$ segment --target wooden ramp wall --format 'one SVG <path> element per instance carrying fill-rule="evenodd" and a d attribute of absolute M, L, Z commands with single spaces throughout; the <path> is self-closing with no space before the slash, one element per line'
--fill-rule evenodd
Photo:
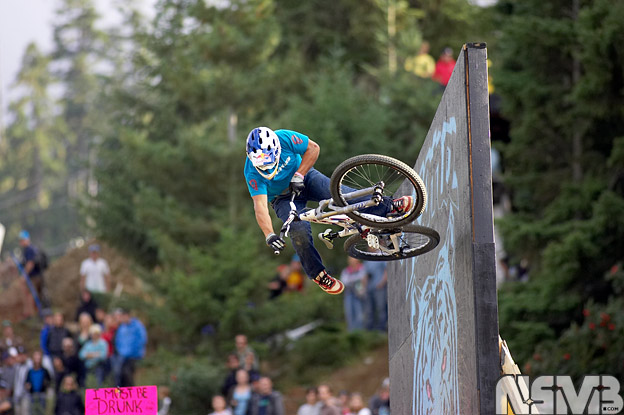
<path fill-rule="evenodd" d="M 398 414 L 495 414 L 495 385 L 500 373 L 492 204 L 486 50 L 485 44 L 466 44 L 461 50 L 452 76 L 443 96 L 415 166 L 425 183 L 430 198 L 425 211 L 417 223 L 437 229 L 441 237 L 440 245 L 430 253 L 408 260 L 389 263 L 389 342 L 392 412 Z"/>

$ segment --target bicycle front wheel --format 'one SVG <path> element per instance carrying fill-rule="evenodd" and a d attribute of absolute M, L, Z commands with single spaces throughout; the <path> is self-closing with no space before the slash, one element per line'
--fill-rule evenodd
<path fill-rule="evenodd" d="M 414 196 L 414 204 L 410 210 L 399 215 L 383 217 L 356 211 L 347 213 L 348 216 L 364 225 L 375 227 L 399 227 L 411 223 L 424 211 L 427 197 L 424 183 L 417 173 L 405 163 L 387 156 L 371 154 L 352 157 L 346 160 L 335 169 L 330 179 L 330 191 L 335 204 L 339 206 L 348 206 L 349 202 L 344 195 L 352 191 L 368 188 L 382 181 L 384 182 L 384 188 L 383 195 L 392 198 L 402 185 L 401 194 Z"/>
<path fill-rule="evenodd" d="M 432 250 L 439 244 L 440 238 L 438 232 L 433 229 L 424 226 L 416 225 L 407 225 L 399 229 L 370 229 L 368 235 L 372 235 L 373 239 L 375 243 L 371 244 L 368 239 L 364 238 L 359 234 L 353 235 L 346 240 L 344 244 L 344 248 L 348 255 L 358 259 L 370 261 L 387 261 L 404 259 L 424 254 Z M 396 238 L 391 237 L 396 234 Z M 395 252 L 386 252 L 390 250 Z"/>

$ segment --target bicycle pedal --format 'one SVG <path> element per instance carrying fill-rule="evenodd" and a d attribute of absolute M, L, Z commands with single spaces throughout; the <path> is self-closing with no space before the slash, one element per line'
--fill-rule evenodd
<path fill-rule="evenodd" d="M 374 249 L 379 249 L 380 245 L 379 243 L 379 239 L 376 235 L 369 233 L 366 237 L 367 242 L 369 247 L 373 248 Z"/>
<path fill-rule="evenodd" d="M 331 229 L 328 229 L 318 234 L 319 239 L 326 245 L 328 249 L 333 249 L 334 245 L 333 244 L 333 240 L 335 237 Z"/>

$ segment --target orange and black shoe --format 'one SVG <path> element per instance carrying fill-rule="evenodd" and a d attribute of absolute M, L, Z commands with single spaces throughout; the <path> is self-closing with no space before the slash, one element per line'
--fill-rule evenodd
<path fill-rule="evenodd" d="M 316 283 L 323 290 L 329 294 L 334 295 L 341 294 L 344 290 L 344 285 L 341 281 L 334 278 L 327 273 L 327 271 L 323 270 L 312 281 Z"/>
<path fill-rule="evenodd" d="M 399 198 L 392 201 L 393 210 L 389 214 L 394 216 L 407 214 L 411 211 L 414 205 L 414 197 L 410 196 L 404 196 Z"/>

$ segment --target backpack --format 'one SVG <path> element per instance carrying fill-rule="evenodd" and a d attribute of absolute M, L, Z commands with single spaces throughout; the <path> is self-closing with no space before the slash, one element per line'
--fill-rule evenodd
<path fill-rule="evenodd" d="M 38 267 L 41 272 L 47 269 L 49 264 L 48 257 L 47 255 L 42 249 L 36 248 L 36 253 L 34 261 L 35 263 Z"/>

